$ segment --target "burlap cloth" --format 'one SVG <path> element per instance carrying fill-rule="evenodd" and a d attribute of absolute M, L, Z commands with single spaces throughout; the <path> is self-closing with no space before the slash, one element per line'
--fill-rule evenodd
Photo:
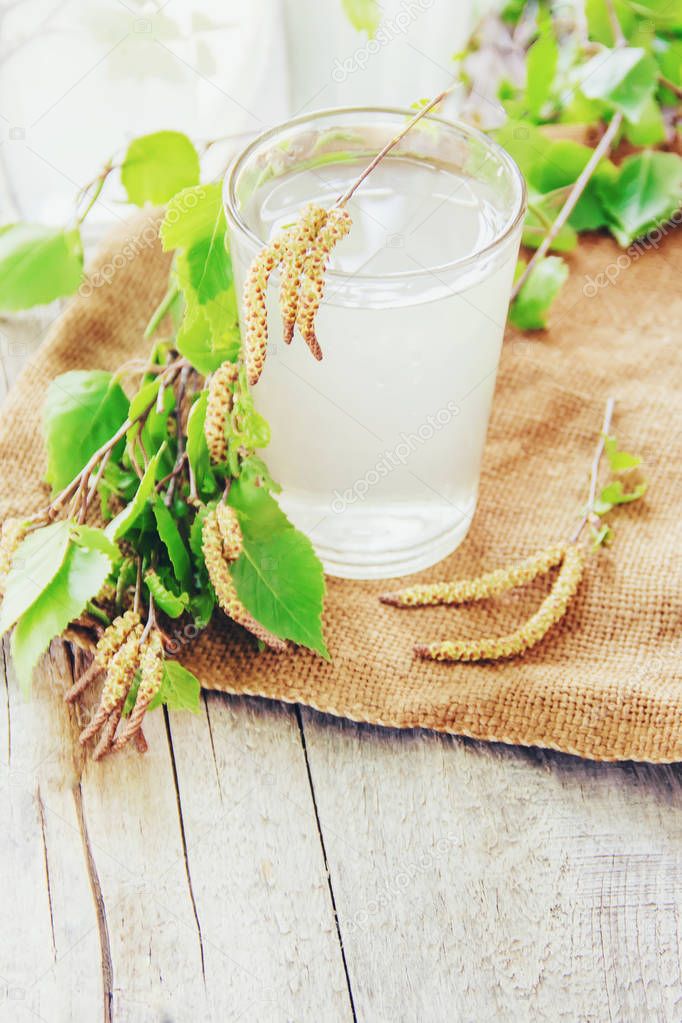
<path fill-rule="evenodd" d="M 614 428 L 622 444 L 644 456 L 650 489 L 644 501 L 615 513 L 616 543 L 590 561 L 586 578 L 564 621 L 525 657 L 499 664 L 453 665 L 415 661 L 411 648 L 415 641 L 474 636 L 509 629 L 533 611 L 545 592 L 547 581 L 489 603 L 461 608 L 402 610 L 381 605 L 376 598 L 388 585 L 329 579 L 324 623 L 332 664 L 301 650 L 289 657 L 256 652 L 250 639 L 225 622 L 182 646 L 181 656 L 208 688 L 306 704 L 333 715 L 398 728 L 420 727 L 502 742 L 547 747 L 599 760 L 629 759 L 662 762 L 682 760 L 682 675 L 680 542 L 682 535 L 678 478 L 682 461 L 681 372 L 678 337 L 682 310 L 679 265 L 682 234 L 667 236 L 654 252 L 626 257 L 607 239 L 587 239 L 570 259 L 572 273 L 548 332 L 529 336 L 507 332 L 483 469 L 478 512 L 469 537 L 453 556 L 415 579 L 426 581 L 472 575 L 494 568 L 570 534 L 585 500 L 591 458 L 608 394 L 618 399 Z M 93 266 L 95 288 L 72 302 L 21 376 L 6 405 L 0 433 L 0 514 L 33 510 L 45 502 L 39 411 L 50 378 L 71 368 L 116 368 L 123 360 L 147 350 L 141 331 L 166 287 L 168 260 L 151 240 L 150 217 L 146 215 L 111 236 Z M 611 264 L 614 283 L 583 291 L 586 274 L 595 280 Z"/>

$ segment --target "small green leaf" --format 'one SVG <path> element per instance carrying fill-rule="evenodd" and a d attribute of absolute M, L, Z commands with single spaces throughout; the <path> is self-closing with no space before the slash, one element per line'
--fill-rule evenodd
<path fill-rule="evenodd" d="M 14 553 L 11 568 L 5 583 L 5 593 L 0 613 L 0 635 L 5 634 L 37 599 L 54 578 L 63 564 L 69 543 L 70 532 L 73 524 L 67 521 L 59 521 L 52 524 L 30 532 Z"/>
<path fill-rule="evenodd" d="M 607 523 L 603 523 L 599 529 L 592 529 L 593 549 L 597 549 L 601 546 L 611 544 L 613 537 L 613 530 Z"/>
<path fill-rule="evenodd" d="M 533 196 L 529 201 L 528 211 L 524 225 L 522 244 L 526 247 L 534 249 L 540 245 L 557 215 L 558 208 L 550 205 L 540 197 Z M 551 246 L 551 251 L 560 252 L 572 251 L 577 245 L 577 233 L 569 224 L 564 224 L 553 239 Z"/>
<path fill-rule="evenodd" d="M 641 48 L 633 47 L 626 47 L 619 49 L 606 50 L 598 54 L 586 63 L 582 69 L 581 90 L 588 99 L 597 99 L 606 103 L 611 109 L 621 111 L 629 121 L 637 121 L 648 101 L 655 91 L 658 83 L 658 68 L 655 60 Z"/>
<path fill-rule="evenodd" d="M 184 586 L 188 586 L 191 579 L 191 566 L 190 557 L 175 520 L 173 516 L 162 500 L 157 497 L 153 505 L 153 510 L 159 535 L 168 553 L 176 579 Z"/>
<path fill-rule="evenodd" d="M 143 513 L 154 491 L 159 460 L 164 450 L 163 446 L 150 460 L 134 496 L 128 505 L 121 510 L 108 524 L 105 530 L 106 536 L 113 540 L 117 540 L 126 535 L 135 524 Z"/>
<path fill-rule="evenodd" d="M 150 571 L 145 575 L 144 580 L 146 586 L 159 608 L 170 617 L 174 619 L 180 617 L 187 608 L 189 601 L 189 596 L 185 593 L 178 595 L 167 588 L 159 577 L 157 573 Z"/>
<path fill-rule="evenodd" d="M 585 9 L 590 39 L 609 47 L 615 44 L 611 15 L 606 0 L 586 0 Z M 631 9 L 628 0 L 612 0 L 615 15 L 626 37 L 629 38 L 636 21 L 635 15 Z"/>
<path fill-rule="evenodd" d="M 200 496 L 204 497 L 211 496 L 216 493 L 216 486 L 214 474 L 211 468 L 209 452 L 204 432 L 204 428 L 208 397 L 208 392 L 204 389 L 190 411 L 187 424 L 187 453 Z"/>
<path fill-rule="evenodd" d="M 99 551 L 86 549 L 72 543 L 69 547 L 60 569 L 38 598 L 24 613 L 19 620 L 12 636 L 11 647 L 17 677 L 24 692 L 28 692 L 34 667 L 53 639 L 60 635 L 69 624 L 83 612 L 88 602 L 99 593 L 111 569 L 111 560 Z"/>
<path fill-rule="evenodd" d="M 210 184 L 184 189 L 172 198 L 168 204 L 160 230 L 160 235 L 164 251 L 169 251 L 179 248 L 190 248 L 198 242 L 215 234 L 225 232 L 226 224 L 222 200 L 222 188 L 220 184 Z"/>
<path fill-rule="evenodd" d="M 639 146 L 657 145 L 664 142 L 667 136 L 666 127 L 660 106 L 652 95 L 648 100 L 636 122 L 626 121 L 624 133 L 626 138 L 632 145 Z"/>
<path fill-rule="evenodd" d="M 150 711 L 163 704 L 171 710 L 189 710 L 196 713 L 200 712 L 200 698 L 201 686 L 199 680 L 188 670 L 173 660 L 165 660 L 162 684 L 158 692 L 149 705 Z"/>
<path fill-rule="evenodd" d="M 292 526 L 274 499 L 265 489 L 236 479 L 230 490 L 229 503 L 238 512 L 243 538 L 243 549 L 239 559 L 230 567 L 238 597 L 255 618 L 276 635 L 317 651 L 325 657 L 329 656 L 322 634 L 321 619 L 325 589 L 323 570 L 309 540 Z"/>
<path fill-rule="evenodd" d="M 599 193 L 608 218 L 610 230 L 622 246 L 626 247 L 639 237 L 664 224 L 682 206 L 682 158 L 674 153 L 658 152 L 647 150 L 624 159 L 615 181 L 599 185 Z"/>
<path fill-rule="evenodd" d="M 103 371 L 70 371 L 55 378 L 49 385 L 44 408 L 43 426 L 47 449 L 47 465 L 46 480 L 56 492 L 61 490 L 71 482 L 91 457 L 116 431 L 127 419 L 129 406 L 128 399 L 119 384 L 111 374 Z M 123 443 L 114 450 L 114 458 L 122 451 Z"/>
<path fill-rule="evenodd" d="M 537 120 L 550 97 L 557 69 L 559 53 L 550 15 L 541 10 L 538 19 L 539 37 L 528 50 L 526 60 L 526 105 L 531 116 Z"/>
<path fill-rule="evenodd" d="M 118 547 L 106 534 L 104 530 L 88 525 L 80 524 L 73 527 L 71 531 L 71 537 L 74 543 L 89 550 L 97 550 L 106 555 L 114 565 L 120 561 L 122 556 Z"/>
<path fill-rule="evenodd" d="M 375 35 L 381 20 L 381 11 L 377 0 L 342 0 L 342 5 L 348 19 L 355 29 L 366 32 L 370 38 Z"/>
<path fill-rule="evenodd" d="M 198 306 L 187 310 L 185 318 L 176 338 L 176 347 L 179 353 L 185 357 L 200 374 L 207 375 L 215 371 L 226 361 L 235 361 L 240 351 L 241 342 L 236 314 L 236 302 L 228 292 L 215 302 L 221 302 L 214 312 L 212 305 Z"/>
<path fill-rule="evenodd" d="M 204 304 L 229 289 L 232 284 L 232 264 L 225 245 L 224 232 L 213 234 L 195 243 L 187 252 L 186 257 L 190 281 L 200 304 Z"/>
<path fill-rule="evenodd" d="M 543 329 L 547 326 L 548 314 L 551 307 L 567 278 L 569 273 L 568 266 L 559 256 L 549 256 L 542 260 L 534 267 L 511 306 L 510 313 L 511 322 L 520 329 L 529 330 Z"/>
<path fill-rule="evenodd" d="M 198 153 L 187 136 L 177 131 L 161 131 L 136 138 L 129 146 L 121 170 L 121 178 L 129 202 L 142 207 L 146 202 L 161 204 L 173 198 L 181 189 L 198 184 L 200 171 Z"/>
<path fill-rule="evenodd" d="M 640 465 L 642 461 L 641 457 L 619 450 L 615 436 L 605 436 L 605 449 L 611 471 L 615 473 L 620 473 L 628 471 Z"/>
<path fill-rule="evenodd" d="M 647 492 L 647 482 L 642 482 L 629 492 L 624 492 L 622 480 L 616 480 L 603 488 L 595 505 L 595 510 L 597 514 L 601 515 L 605 514 L 614 507 L 619 505 L 631 503 L 641 498 Z"/>
<path fill-rule="evenodd" d="M 12 312 L 48 303 L 60 297 L 73 294 L 81 283 L 83 264 L 83 254 L 80 233 L 77 229 L 66 231 L 40 225 L 19 223 L 3 228 L 0 232 L 0 312 Z"/>

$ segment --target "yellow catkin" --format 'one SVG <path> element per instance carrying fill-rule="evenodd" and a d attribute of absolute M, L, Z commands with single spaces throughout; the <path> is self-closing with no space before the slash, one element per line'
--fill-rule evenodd
<path fill-rule="evenodd" d="M 163 676 L 164 652 L 162 638 L 158 630 L 153 630 L 143 646 L 140 658 L 140 681 L 133 709 L 123 729 L 113 744 L 113 751 L 121 749 L 138 731 L 141 726 L 143 719 L 149 705 L 161 687 Z"/>
<path fill-rule="evenodd" d="M 216 506 L 216 516 L 222 540 L 224 557 L 229 561 L 235 561 L 241 553 L 243 540 L 240 525 L 236 513 L 232 507 L 221 502 Z"/>
<path fill-rule="evenodd" d="M 26 535 L 28 527 L 27 521 L 14 518 L 8 518 L 3 522 L 0 537 L 0 599 L 3 595 L 5 579 L 10 570 L 13 556 Z"/>
<path fill-rule="evenodd" d="M 202 548 L 209 577 L 219 604 L 225 614 L 234 621 L 249 631 L 273 650 L 279 652 L 287 651 L 286 643 L 271 633 L 255 619 L 239 601 L 224 553 L 222 536 L 215 511 L 211 511 L 205 516 L 202 535 Z"/>
<path fill-rule="evenodd" d="M 112 658 L 126 641 L 132 631 L 140 625 L 140 617 L 138 613 L 131 609 L 115 619 L 107 628 L 99 639 L 95 652 L 95 661 L 101 668 L 107 668 Z"/>
<path fill-rule="evenodd" d="M 80 736 L 80 742 L 85 743 L 97 733 L 112 713 L 115 713 L 120 703 L 125 697 L 132 683 L 140 662 L 139 642 L 142 635 L 142 625 L 138 624 L 131 630 L 126 639 L 110 660 L 107 674 L 97 710 L 89 725 L 84 729 Z"/>
<path fill-rule="evenodd" d="M 212 376 L 209 384 L 204 427 L 204 432 L 211 460 L 215 464 L 223 463 L 227 457 L 226 421 L 232 409 L 233 395 L 232 388 L 238 377 L 238 370 L 235 364 L 225 361 Z"/>
<path fill-rule="evenodd" d="M 243 349 L 248 381 L 252 386 L 257 383 L 261 375 L 266 355 L 268 335 L 267 316 L 267 288 L 269 279 L 273 271 L 283 259 L 291 240 L 293 228 L 281 233 L 256 256 L 249 269 L 244 283 L 243 294 L 243 316 L 244 324 Z"/>
<path fill-rule="evenodd" d="M 304 210 L 297 225 L 293 230 L 283 259 L 279 298 L 283 327 L 283 340 L 289 345 L 293 336 L 298 309 L 301 278 L 306 256 L 326 219 L 327 213 L 325 209 L 314 204 L 309 204 Z"/>
<path fill-rule="evenodd" d="M 550 593 L 533 616 L 516 631 L 505 636 L 469 641 L 452 641 L 415 646 L 415 653 L 420 657 L 441 661 L 467 661 L 496 660 L 516 656 L 536 645 L 564 615 L 578 587 L 584 571 L 585 549 L 575 543 L 567 548 L 561 569 Z"/>
<path fill-rule="evenodd" d="M 353 223 L 347 210 L 342 208 L 335 208 L 329 211 L 325 222 L 312 244 L 304 265 L 299 297 L 296 323 L 307 345 L 316 359 L 322 359 L 322 353 L 315 331 L 315 318 L 323 297 L 325 284 L 324 277 L 331 251 L 338 242 L 348 234 Z"/>
<path fill-rule="evenodd" d="M 545 574 L 562 561 L 566 550 L 566 545 L 554 545 L 520 562 L 475 578 L 458 580 L 450 583 L 421 584 L 383 595 L 378 599 L 387 604 L 400 607 L 414 607 L 444 604 L 457 604 L 485 599 L 502 593 L 508 590 L 531 582 L 540 575 Z"/>

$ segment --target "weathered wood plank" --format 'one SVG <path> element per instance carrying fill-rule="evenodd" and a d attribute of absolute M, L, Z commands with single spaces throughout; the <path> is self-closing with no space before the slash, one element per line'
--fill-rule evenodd
<path fill-rule="evenodd" d="M 72 791 L 77 782 L 77 767 L 73 759 L 73 737 L 67 712 L 53 683 L 55 678 L 69 678 L 69 665 L 61 646 L 55 646 L 37 674 L 35 685 L 40 697 L 27 702 L 20 694 L 12 673 L 5 642 L 2 651 L 0 689 L 3 706 L 0 712 L 1 789 L 0 861 L 4 885 L 0 905 L 0 1019 L 5 1023 L 21 1023 L 25 1020 L 69 1021 L 78 1018 L 96 1020 L 102 1017 L 102 976 L 96 918 L 84 866 L 81 832 Z"/>
<path fill-rule="evenodd" d="M 682 777 L 677 768 L 597 765 L 564 756 L 482 745 L 430 734 L 386 732 L 344 723 L 304 710 L 306 745 L 358 1019 L 379 1023 L 398 1020 L 461 1021 L 580 1020 L 586 1023 L 658 1021 L 674 1023 L 682 1018 L 682 974 L 679 926 L 682 909 Z"/>
<path fill-rule="evenodd" d="M 205 693 L 201 717 L 173 713 L 170 724 L 187 849 L 187 857 L 203 939 L 210 1018 L 218 1021 L 243 1020 L 284 1021 L 290 1020 L 351 1021 L 352 1013 L 295 710 L 254 700 L 232 699 L 213 693 Z"/>
<path fill-rule="evenodd" d="M 295 711 L 209 696 L 200 717 L 152 715 L 145 727 L 151 751 L 143 759 L 131 752 L 98 764 L 86 763 L 78 750 L 76 713 L 63 706 L 62 693 L 72 680 L 71 664 L 58 643 L 36 676 L 33 701 L 21 701 L 9 669 L 1 689 L 4 706 L 0 714 L 3 784 L 0 796 L 7 826 L 0 836 L 0 864 L 13 883 L 0 905 L 1 946 L 0 965 L 0 1021 L 99 1019 L 143 1023 L 202 1017 L 210 1020 L 315 1018 L 335 1022 L 353 1019 Z M 0 352 L 10 382 L 40 340 L 45 325 L 35 319 L 0 324 Z"/>

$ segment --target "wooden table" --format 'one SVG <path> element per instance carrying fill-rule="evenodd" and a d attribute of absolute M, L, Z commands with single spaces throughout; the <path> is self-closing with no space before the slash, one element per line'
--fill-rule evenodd
<path fill-rule="evenodd" d="M 551 753 L 480 744 L 431 734 L 374 729 L 263 701 L 204 693 L 200 715 L 153 713 L 145 726 L 150 750 L 144 758 L 132 753 L 95 765 L 80 759 L 75 718 L 60 697 L 74 670 L 69 650 L 56 643 L 37 676 L 32 702 L 21 699 L 5 648 L 0 727 L 1 769 L 0 1023 L 115 1021 L 121 1023 L 237 1022 L 485 1023 L 565 1020 L 571 1023 L 678 1023 L 682 1018 L 680 911 L 682 907 L 682 772 L 676 767 L 595 764 Z M 0 342 L 10 376 L 40 338 L 31 323 L 0 327 Z"/>

